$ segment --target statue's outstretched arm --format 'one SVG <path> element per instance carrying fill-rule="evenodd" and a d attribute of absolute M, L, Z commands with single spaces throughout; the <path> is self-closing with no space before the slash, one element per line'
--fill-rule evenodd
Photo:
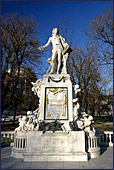
<path fill-rule="evenodd" d="M 51 36 L 48 41 L 45 45 L 38 48 L 39 50 L 43 50 L 49 46 L 51 42 Z"/>

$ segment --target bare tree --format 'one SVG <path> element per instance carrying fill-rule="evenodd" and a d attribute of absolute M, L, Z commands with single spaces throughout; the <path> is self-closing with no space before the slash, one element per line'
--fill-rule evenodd
<path fill-rule="evenodd" d="M 79 84 L 81 91 L 79 94 L 79 99 L 80 105 L 84 107 L 86 112 L 91 114 L 94 116 L 99 96 L 101 93 L 100 83 L 101 79 L 101 73 L 99 69 L 99 65 L 95 54 L 94 49 L 90 48 L 87 45 L 85 49 L 79 48 L 75 46 L 73 49 L 73 52 L 71 56 L 69 57 L 67 66 L 68 68 L 68 72 L 70 73 L 73 84 Z"/>
<path fill-rule="evenodd" d="M 113 9 L 111 6 L 110 8 L 107 12 L 106 10 L 102 11 L 100 16 L 97 16 L 90 20 L 90 21 L 87 26 L 87 29 L 84 30 L 89 39 L 88 39 L 92 44 L 93 45 L 97 47 L 97 51 L 95 52 L 99 53 L 99 58 L 98 58 L 101 62 L 103 64 L 113 64 Z"/>
<path fill-rule="evenodd" d="M 1 74 L 2 94 L 2 111 L 7 108 L 13 109 L 15 111 L 14 103 L 13 102 L 15 98 L 16 91 L 19 83 L 20 77 L 21 67 L 23 66 L 27 67 L 28 65 L 32 67 L 32 68 L 36 66 L 40 68 L 40 64 L 41 64 L 39 52 L 37 49 L 39 42 L 37 36 L 37 29 L 35 23 L 33 19 L 29 17 L 22 17 L 21 15 L 15 14 L 10 14 L 2 17 L 1 18 Z M 11 92 L 10 90 L 11 87 Z"/>
<path fill-rule="evenodd" d="M 60 34 L 64 37 L 66 41 L 69 45 L 70 47 L 74 46 L 72 45 L 76 43 L 75 42 L 74 35 L 75 35 L 74 33 L 73 26 L 71 29 L 69 25 L 70 25 L 69 22 L 65 23 L 64 27 L 63 24 L 60 22 L 58 25 L 58 29 Z"/>

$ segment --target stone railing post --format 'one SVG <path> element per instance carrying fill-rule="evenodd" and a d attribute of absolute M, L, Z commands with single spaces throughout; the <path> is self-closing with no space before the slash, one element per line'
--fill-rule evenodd
<path fill-rule="evenodd" d="M 113 132 L 107 131 L 105 131 L 104 134 L 106 134 L 106 145 L 113 146 Z"/>

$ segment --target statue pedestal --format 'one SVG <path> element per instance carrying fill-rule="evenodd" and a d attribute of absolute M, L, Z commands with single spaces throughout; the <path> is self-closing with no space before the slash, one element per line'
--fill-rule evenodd
<path fill-rule="evenodd" d="M 43 127 L 45 124 L 49 124 L 52 126 L 48 129 L 44 127 L 40 129 L 41 123 L 39 126 L 39 130 L 30 128 L 32 126 L 28 126 L 29 128 L 26 132 L 25 126 L 27 129 L 27 124 L 25 124 L 25 120 L 20 123 L 24 126 L 18 128 L 14 138 L 14 146 L 12 152 L 12 156 L 23 159 L 26 161 L 34 162 L 37 161 L 88 161 L 88 158 L 94 158 L 100 156 L 100 148 L 98 147 L 97 138 L 95 136 L 87 138 L 85 135 L 85 131 L 71 131 L 69 123 L 73 121 L 73 103 L 72 84 L 70 80 L 70 74 L 45 74 L 42 79 L 35 84 L 35 90 L 40 98 L 40 102 L 38 110 L 39 115 L 38 120 L 41 121 L 40 123 L 44 122 Z M 57 121 L 54 120 L 59 120 L 59 125 L 62 125 L 62 130 L 57 126 L 56 128 Z M 54 133 L 52 128 L 56 129 Z M 18 129 L 22 128 L 21 130 Z M 45 131 L 45 133 L 42 132 Z"/>
<path fill-rule="evenodd" d="M 49 131 L 43 134 L 41 131 L 29 131 L 27 134 L 27 146 L 26 151 L 23 155 L 24 159 L 24 161 L 33 161 L 31 162 L 40 161 L 87 161 L 88 159 L 88 155 L 85 151 L 85 132 L 81 131 L 70 131 L 69 134 L 65 134 L 64 132 L 58 131 L 54 132 Z"/>
<path fill-rule="evenodd" d="M 58 119 L 60 120 L 60 124 L 62 122 L 67 129 L 68 130 L 70 129 L 69 125 L 69 121 L 72 121 L 73 119 L 73 111 L 72 94 L 72 84 L 70 80 L 70 75 L 66 74 L 47 74 L 43 76 L 41 87 L 40 104 L 40 115 L 39 119 L 49 122 L 53 120 Z"/>

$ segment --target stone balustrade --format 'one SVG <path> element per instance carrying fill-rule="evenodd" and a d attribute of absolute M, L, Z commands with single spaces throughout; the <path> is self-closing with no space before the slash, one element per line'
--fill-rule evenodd
<path fill-rule="evenodd" d="M 26 148 L 27 146 L 27 140 L 25 136 L 25 138 L 23 137 L 15 137 L 14 140 L 14 147 L 17 149 L 21 150 L 22 148 L 22 150 Z"/>
<path fill-rule="evenodd" d="M 97 134 L 100 147 L 101 146 L 113 146 L 113 132 L 107 131 L 98 131 Z"/>
<path fill-rule="evenodd" d="M 7 144 L 5 143 L 10 144 L 10 146 L 14 146 L 14 131 L 2 131 L 1 134 L 1 146 L 3 144 Z"/>
<path fill-rule="evenodd" d="M 93 149 L 97 147 L 98 145 L 98 137 L 94 136 L 95 137 L 88 137 L 88 149 L 92 149 L 91 148 Z"/>
<path fill-rule="evenodd" d="M 113 132 L 107 131 L 98 131 L 95 137 L 91 137 L 91 138 L 89 137 L 86 142 L 86 148 L 95 148 L 99 145 L 100 146 L 113 146 Z M 26 146 L 27 142 L 25 137 L 16 137 L 14 141 L 14 132 L 12 131 L 2 131 L 1 134 L 1 144 L 6 143 L 10 143 L 10 146 L 15 146 L 15 147 L 20 149 L 22 148 L 26 148 Z"/>
<path fill-rule="evenodd" d="M 95 158 L 100 156 L 100 149 L 98 141 L 98 137 L 94 136 L 90 137 L 90 136 L 87 137 L 86 135 L 86 148 L 85 148 L 88 154 L 88 158 Z"/>

